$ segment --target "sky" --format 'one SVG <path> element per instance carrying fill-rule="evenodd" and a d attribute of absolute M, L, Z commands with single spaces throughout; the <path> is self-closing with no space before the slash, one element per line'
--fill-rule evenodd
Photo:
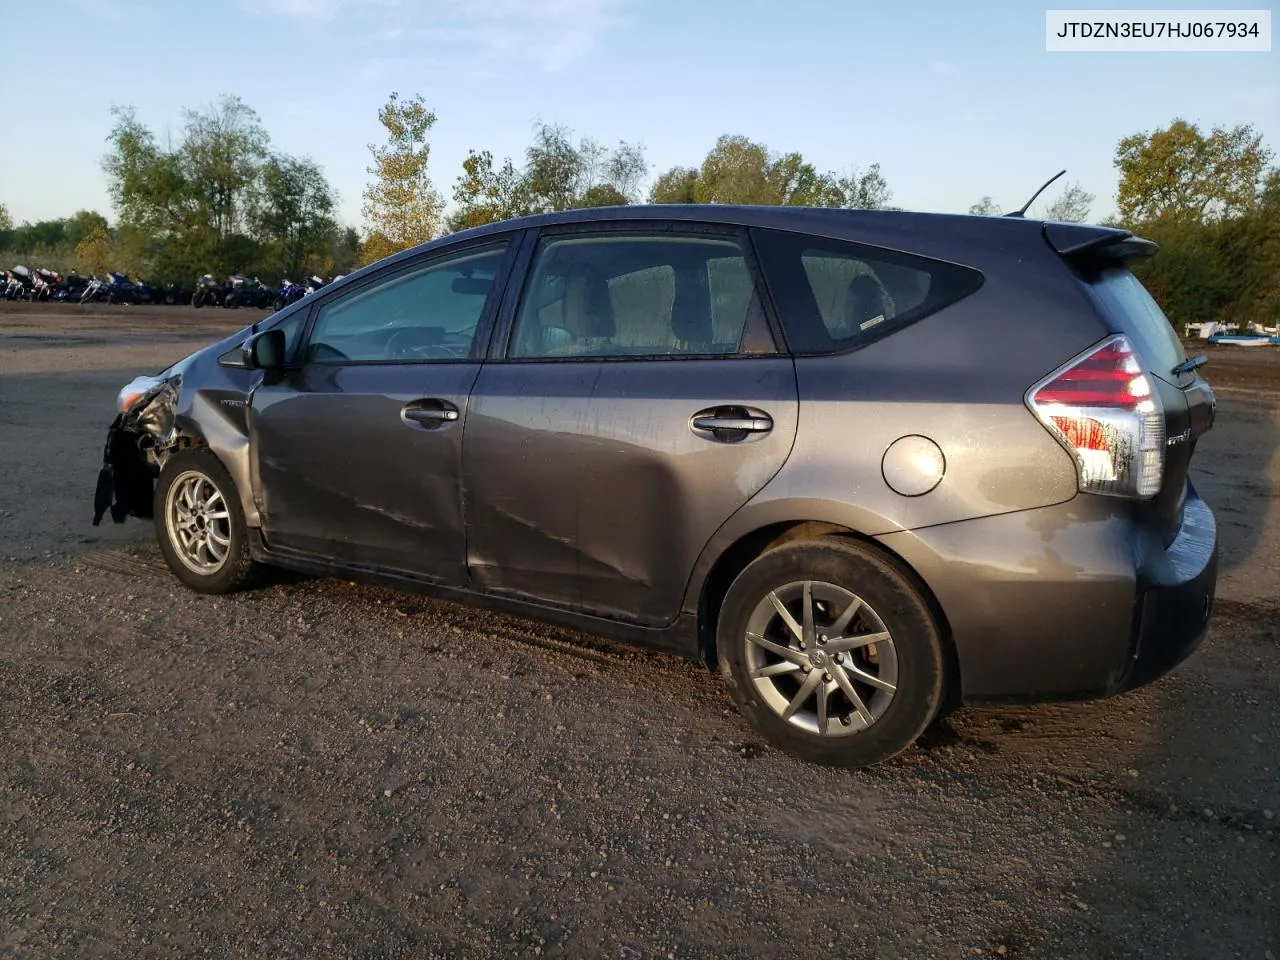
<path fill-rule="evenodd" d="M 843 172 L 879 163 L 898 207 L 960 213 L 986 194 L 1012 210 L 1060 168 L 1096 196 L 1091 219 L 1103 219 L 1115 210 L 1114 146 L 1124 136 L 1184 118 L 1207 127 L 1251 123 L 1280 152 L 1280 52 L 1258 53 L 1046 53 L 1045 5 L 1027 2 L 949 2 L 845 0 L 68 0 L 42 0 L 38 20 L 53 32 L 33 29 L 29 0 L 0 0 L 0 32 L 19 23 L 30 42 L 5 39 L 0 57 L 0 100 L 10 108 L 0 143 L 0 199 L 18 224 L 96 208 L 114 220 L 101 163 L 115 105 L 130 105 L 157 134 L 180 134 L 183 107 L 206 107 L 223 94 L 236 94 L 258 112 L 276 150 L 314 158 L 338 190 L 340 219 L 358 227 L 371 143 L 383 139 L 376 113 L 391 91 L 422 94 L 439 119 L 431 135 L 431 177 L 447 198 L 470 148 L 520 159 L 536 120 L 559 123 L 605 144 L 642 142 L 653 176 L 675 164 L 697 166 L 721 133 L 743 134 L 782 152 L 799 151 L 819 169 Z M 1198 9 L 1250 7 L 1250 3 L 1197 0 Z M 1142 6 L 1094 3 L 1099 10 Z"/>

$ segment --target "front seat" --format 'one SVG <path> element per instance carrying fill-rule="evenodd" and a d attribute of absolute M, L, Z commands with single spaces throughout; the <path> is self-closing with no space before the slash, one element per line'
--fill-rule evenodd
<path fill-rule="evenodd" d="M 612 340 L 616 333 L 616 320 L 607 282 L 603 276 L 589 266 L 580 264 L 572 267 L 566 279 L 563 301 L 563 326 L 573 340 L 560 346 L 552 347 L 546 351 L 545 356 L 592 355 L 606 355 L 614 351 Z"/>

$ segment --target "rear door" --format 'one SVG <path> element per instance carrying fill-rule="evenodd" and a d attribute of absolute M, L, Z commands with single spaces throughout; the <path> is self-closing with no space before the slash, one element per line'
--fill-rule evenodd
<path fill-rule="evenodd" d="M 714 532 L 778 472 L 790 452 L 798 420 L 795 375 L 790 357 L 777 351 L 757 290 L 755 271 L 742 233 L 731 229 L 649 224 L 613 229 L 590 225 L 545 230 L 526 252 L 527 270 L 521 296 L 508 298 L 493 355 L 481 371 L 472 395 L 462 466 L 472 582 L 488 592 L 524 597 L 644 625 L 663 625 L 675 620 L 695 560 Z"/>
<path fill-rule="evenodd" d="M 327 297 L 316 307 L 300 361 L 273 382 L 265 382 L 252 393 L 250 412 L 253 485 L 268 545 L 360 566 L 408 573 L 452 584 L 466 583 L 465 550 L 460 478 L 462 443 L 468 400 L 492 326 L 492 314 L 500 296 L 513 243 L 501 238 L 429 255 L 372 276 L 368 281 Z"/>

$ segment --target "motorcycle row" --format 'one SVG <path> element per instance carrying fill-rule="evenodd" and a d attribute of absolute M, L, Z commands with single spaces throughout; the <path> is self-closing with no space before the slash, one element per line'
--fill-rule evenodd
<path fill-rule="evenodd" d="M 285 279 L 279 288 L 268 287 L 256 278 L 235 274 L 222 280 L 208 273 L 199 279 L 193 292 L 174 282 L 159 288 L 117 272 L 110 272 L 103 278 L 73 274 L 64 277 L 56 271 L 40 268 L 31 270 L 21 264 L 0 272 L 0 297 L 7 300 L 53 301 L 57 302 L 191 305 L 198 308 L 206 306 L 271 308 L 277 311 L 330 283 L 319 276 L 308 277 L 304 284 Z"/>

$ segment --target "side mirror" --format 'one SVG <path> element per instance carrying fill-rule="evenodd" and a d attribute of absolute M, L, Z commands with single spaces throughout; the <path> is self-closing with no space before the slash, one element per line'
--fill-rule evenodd
<path fill-rule="evenodd" d="M 265 331 L 253 336 L 244 342 L 241 347 L 233 349 L 220 357 L 219 362 L 221 366 L 242 369 L 259 369 L 270 372 L 283 370 L 286 359 L 286 339 L 283 330 L 274 329 Z"/>
<path fill-rule="evenodd" d="M 245 343 L 245 355 L 249 368 L 267 371 L 278 371 L 284 368 L 286 360 L 286 338 L 283 330 L 273 329 L 256 335 Z"/>

